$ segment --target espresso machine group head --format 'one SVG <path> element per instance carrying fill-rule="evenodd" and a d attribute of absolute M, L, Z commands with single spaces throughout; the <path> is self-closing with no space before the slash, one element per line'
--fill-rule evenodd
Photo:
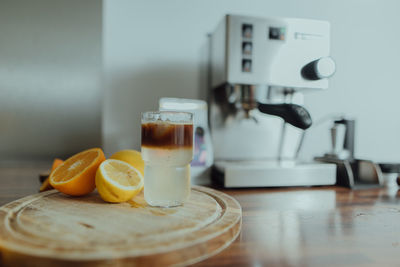
<path fill-rule="evenodd" d="M 330 27 L 329 22 L 305 19 L 275 18 L 261 18 L 233 15 L 226 15 L 211 35 L 210 72 L 210 123 L 214 148 L 215 160 L 213 179 L 227 187 L 278 186 L 335 184 L 335 166 L 330 164 L 298 163 L 297 157 L 304 135 L 304 131 L 312 125 L 311 116 L 303 106 L 303 93 L 307 91 L 328 89 L 328 78 L 335 73 L 335 62 L 329 57 L 330 43 Z"/>

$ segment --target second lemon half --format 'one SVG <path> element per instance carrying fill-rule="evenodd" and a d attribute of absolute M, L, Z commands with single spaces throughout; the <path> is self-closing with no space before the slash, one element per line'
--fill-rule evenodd
<path fill-rule="evenodd" d="M 123 161 L 128 163 L 141 172 L 142 175 L 144 175 L 144 162 L 143 160 L 140 152 L 135 150 L 128 149 L 126 150 L 122 150 L 115 153 L 109 158 L 111 159 L 115 159 Z"/>
<path fill-rule="evenodd" d="M 102 162 L 97 171 L 95 180 L 97 189 L 102 199 L 106 201 L 115 203 L 127 201 L 136 195 L 142 190 L 143 186 L 143 177 L 140 171 L 139 171 L 126 162 L 119 160 L 109 159 Z"/>

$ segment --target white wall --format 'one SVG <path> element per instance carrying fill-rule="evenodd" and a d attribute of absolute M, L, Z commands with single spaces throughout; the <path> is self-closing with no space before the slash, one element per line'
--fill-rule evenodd
<path fill-rule="evenodd" d="M 315 121 L 330 114 L 344 113 L 357 119 L 356 148 L 357 156 L 383 161 L 400 161 L 400 141 L 399 137 L 400 127 L 397 108 L 400 97 L 400 86 L 398 82 L 400 75 L 400 32 L 398 28 L 400 24 L 400 1 L 392 0 L 381 1 L 377 0 L 340 0 L 332 1 L 310 0 L 252 1 L 213 0 L 135 1 L 125 0 L 115 1 L 105 0 L 104 5 L 103 44 L 105 97 L 103 119 L 103 142 L 107 154 L 123 148 L 140 148 L 140 112 L 157 108 L 158 97 L 169 96 L 195 98 L 204 96 L 206 88 L 204 71 L 206 34 L 214 29 L 220 19 L 227 13 L 245 14 L 259 16 L 279 16 L 323 19 L 331 22 L 332 56 L 336 60 L 338 69 L 336 75 L 331 79 L 330 88 L 324 92 L 313 93 L 306 96 L 305 101 Z M 302 157 L 309 158 L 313 155 L 321 154 L 329 148 L 328 123 L 322 123 L 311 129 L 305 141 Z"/>
<path fill-rule="evenodd" d="M 101 145 L 101 104 L 102 94 L 100 84 L 101 80 L 102 48 L 102 4 L 101 0 L 91 1 L 63 0 L 0 0 L 0 159 L 31 159 L 60 157 L 64 158 L 85 148 Z"/>

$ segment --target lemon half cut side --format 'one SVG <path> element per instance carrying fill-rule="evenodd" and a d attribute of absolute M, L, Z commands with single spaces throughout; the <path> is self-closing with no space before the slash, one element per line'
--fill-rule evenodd
<path fill-rule="evenodd" d="M 124 202 L 132 198 L 138 194 L 143 188 L 144 181 L 143 176 L 140 171 L 139 171 L 131 165 L 123 161 L 119 160 L 112 159 L 108 159 L 101 163 L 97 171 L 95 180 L 97 189 L 100 195 L 104 201 L 114 203 Z"/>

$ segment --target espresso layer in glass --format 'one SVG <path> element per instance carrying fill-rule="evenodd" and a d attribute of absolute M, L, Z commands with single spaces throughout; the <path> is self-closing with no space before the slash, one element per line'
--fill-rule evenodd
<path fill-rule="evenodd" d="M 188 148 L 192 149 L 193 143 L 193 124 L 185 124 L 162 122 L 152 122 L 148 123 L 142 124 L 142 131 L 141 135 L 142 141 L 142 147 L 164 149 L 169 149 Z"/>

